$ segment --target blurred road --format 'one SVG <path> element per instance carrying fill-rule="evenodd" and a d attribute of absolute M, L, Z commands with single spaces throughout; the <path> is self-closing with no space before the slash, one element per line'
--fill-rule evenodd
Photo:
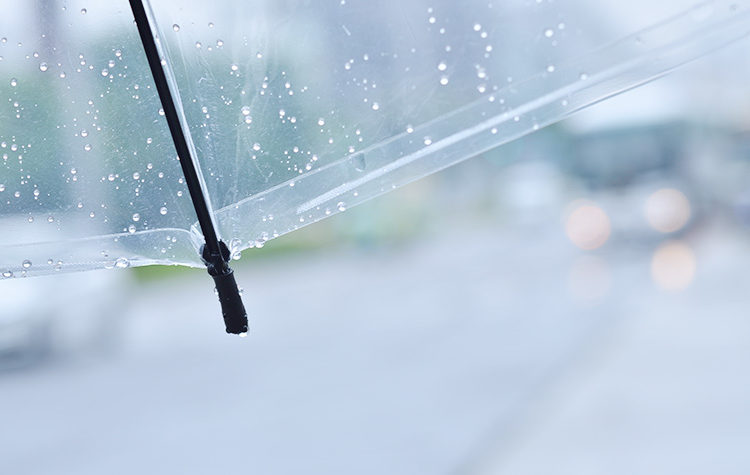
<path fill-rule="evenodd" d="M 683 293 L 665 293 L 656 289 L 649 276 L 650 244 L 585 256 L 550 229 L 510 236 L 505 229 L 463 229 L 454 236 L 426 238 L 397 249 L 349 250 L 263 262 L 242 268 L 238 275 L 251 316 L 252 334 L 245 340 L 224 335 L 209 281 L 202 273 L 136 289 L 117 349 L 102 356 L 64 359 L 31 370 L 0 374 L 0 472 L 14 475 L 63 473 L 88 474 L 177 473 L 182 474 L 518 474 L 747 473 L 750 468 L 750 385 L 745 377 L 750 355 L 750 321 L 747 316 L 750 250 L 740 239 L 711 234 L 692 238 L 698 263 L 696 281 Z"/>

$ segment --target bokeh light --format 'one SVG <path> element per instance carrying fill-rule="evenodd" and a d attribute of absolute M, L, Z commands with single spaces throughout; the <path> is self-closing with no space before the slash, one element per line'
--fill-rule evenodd
<path fill-rule="evenodd" d="M 693 282 L 696 272 L 696 258 L 694 253 L 690 246 L 681 241 L 668 241 L 660 246 L 653 254 L 651 262 L 651 273 L 654 283 L 660 288 L 667 291 L 680 291 L 685 289 Z"/>
<path fill-rule="evenodd" d="M 663 233 L 670 233 L 678 231 L 684 227 L 689 221 L 691 216 L 691 207 L 688 198 L 680 190 L 669 188 L 664 188 L 658 190 L 649 196 L 644 209 L 646 218 L 650 226 L 657 231 Z"/>
<path fill-rule="evenodd" d="M 566 233 L 571 242 L 578 247 L 584 250 L 592 250 L 597 249 L 604 245 L 609 239 L 611 232 L 611 225 L 610 220 L 606 212 L 596 204 L 584 201 L 577 201 L 571 206 L 572 210 L 567 216 L 565 220 L 565 227 Z"/>

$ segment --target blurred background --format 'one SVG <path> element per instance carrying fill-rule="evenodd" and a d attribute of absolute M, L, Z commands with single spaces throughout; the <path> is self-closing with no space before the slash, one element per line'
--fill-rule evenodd
<path fill-rule="evenodd" d="M 750 276 L 750 128 L 748 43 L 744 41 L 690 65 L 665 78 L 591 108 L 567 120 L 331 218 L 244 252 L 234 264 L 250 316 L 251 330 L 247 339 L 226 336 L 206 272 L 174 267 L 149 267 L 9 280 L 0 283 L 0 461 L 3 474 L 238 473 L 287 474 L 630 474 L 747 473 L 750 469 L 750 386 L 745 375 L 750 358 Z"/>

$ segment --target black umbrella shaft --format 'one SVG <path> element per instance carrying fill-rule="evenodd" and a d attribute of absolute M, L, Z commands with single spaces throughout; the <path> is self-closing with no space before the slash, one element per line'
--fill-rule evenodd
<path fill-rule="evenodd" d="M 221 250 L 211 214 L 203 192 L 200 179 L 195 166 L 195 159 L 192 155 L 182 128 L 177 110 L 162 63 L 151 26 L 142 0 L 130 0 L 130 4 L 156 87 L 176 150 L 194 208 L 196 212 L 199 224 L 206 241 L 206 248 L 212 254 L 221 255 Z"/>
<path fill-rule="evenodd" d="M 244 334 L 248 329 L 248 319 L 232 269 L 228 265 L 230 254 L 229 250 L 223 242 L 219 241 L 214 224 L 198 173 L 195 159 L 192 155 L 180 119 L 172 92 L 165 72 L 162 65 L 162 60 L 143 0 L 130 0 L 130 4 L 164 112 L 195 211 L 206 242 L 201 251 L 201 256 L 215 282 L 226 327 L 227 333 Z"/>

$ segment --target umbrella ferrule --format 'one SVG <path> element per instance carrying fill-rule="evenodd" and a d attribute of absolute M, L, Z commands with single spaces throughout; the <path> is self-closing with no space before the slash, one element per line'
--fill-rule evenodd
<path fill-rule="evenodd" d="M 223 241 L 219 241 L 219 253 L 209 251 L 208 247 L 204 245 L 201 250 L 201 257 L 214 281 L 221 306 L 227 333 L 245 335 L 248 330 L 248 321 L 247 314 L 242 301 L 240 291 L 235 279 L 233 271 L 229 266 L 230 252 L 226 245 Z"/>

